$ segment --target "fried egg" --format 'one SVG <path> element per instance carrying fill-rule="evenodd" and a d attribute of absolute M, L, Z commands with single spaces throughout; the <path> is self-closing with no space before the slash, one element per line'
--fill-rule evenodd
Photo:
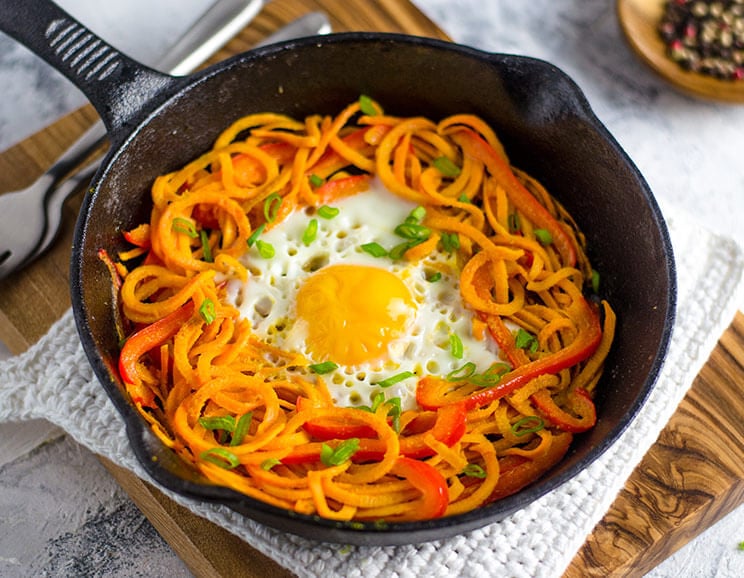
<path fill-rule="evenodd" d="M 251 274 L 245 283 L 234 280 L 227 284 L 228 299 L 251 323 L 254 334 L 265 342 L 286 350 L 301 353 L 313 364 L 331 362 L 338 367 L 323 375 L 335 403 L 340 406 L 370 405 L 375 395 L 384 390 L 385 399 L 400 397 L 402 410 L 416 407 L 415 393 L 417 380 L 424 375 L 446 375 L 470 362 L 483 372 L 497 360 L 498 348 L 489 336 L 478 338 L 473 334 L 473 313 L 463 304 L 459 290 L 459 268 L 456 254 L 437 250 L 418 262 L 369 254 L 362 247 L 374 243 L 388 250 L 403 241 L 394 231 L 418 206 L 391 194 L 376 178 L 367 191 L 331 203 L 335 216 L 313 208 L 299 209 L 261 235 L 260 240 L 274 248 L 273 257 L 263 258 L 255 244 L 242 258 Z M 386 380 L 410 373 L 408 377 L 388 386 Z M 318 227 L 311 242 L 307 238 L 308 228 Z"/>

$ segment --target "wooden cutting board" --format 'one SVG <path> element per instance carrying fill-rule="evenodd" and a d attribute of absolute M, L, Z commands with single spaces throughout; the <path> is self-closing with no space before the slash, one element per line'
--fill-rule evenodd
<path fill-rule="evenodd" d="M 603 520 L 598 524 L 566 572 L 566 577 L 642 575 L 744 501 L 744 402 L 739 390 L 744 381 L 744 316 L 740 312 L 724 335 L 680 407 L 628 482 Z M 156 489 L 105 459 L 104 464 L 171 546 L 197 576 L 290 576 L 290 573 L 231 534 L 176 505 Z M 0 282 L 0 338 L 15 354 L 23 351 L 47 332 L 48 328 L 70 306 L 68 294 L 68 268 L 73 224 L 81 200 L 79 195 L 68 202 L 61 239 L 46 256 L 12 279 Z M 290 20 L 312 10 L 323 10 L 330 16 L 335 31 L 353 30 L 398 31 L 447 39 L 446 35 L 406 0 L 273 0 L 249 27 L 223 49 L 211 62 L 245 50 Z M 96 117 L 90 106 L 77 111 L 0 155 L 0 192 L 22 188 L 39 175 Z M 732 547 L 744 538 L 744 530 L 741 536 L 731 536 Z"/>

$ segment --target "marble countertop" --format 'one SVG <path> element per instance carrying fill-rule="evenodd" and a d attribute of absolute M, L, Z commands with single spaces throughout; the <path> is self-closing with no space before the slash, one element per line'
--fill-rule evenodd
<path fill-rule="evenodd" d="M 416 4 L 456 41 L 490 51 L 522 54 L 547 60 L 568 72 L 583 90 L 594 110 L 641 170 L 663 209 L 673 204 L 696 216 L 705 227 L 734 238 L 744 246 L 744 167 L 740 159 L 744 144 L 744 107 L 704 101 L 678 93 L 634 57 L 621 35 L 612 1 L 583 0 L 514 2 L 509 0 L 414 0 Z M 0 424 L 0 576 L 189 576 L 188 570 L 91 453 L 43 421 L 21 426 Z M 0 33 L 0 86 L 4 86 L 0 107 L 0 151 L 8 147 L 86 102 L 83 96 L 62 77 L 24 49 Z M 60 4 L 117 47 L 150 65 L 214 0 L 129 0 L 125 3 L 103 3 L 92 0 L 58 0 Z M 739 508 L 651 572 L 651 577 L 682 576 L 711 577 L 744 576 L 744 553 L 736 548 L 744 538 L 744 509 Z M 9 354 L 0 347 L 0 358 Z"/>

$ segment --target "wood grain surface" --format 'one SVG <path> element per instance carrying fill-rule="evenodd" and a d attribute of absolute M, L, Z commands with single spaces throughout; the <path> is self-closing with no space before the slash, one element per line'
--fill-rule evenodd
<path fill-rule="evenodd" d="M 738 387 L 744 382 L 744 315 L 738 314 L 732 326 L 727 330 L 680 407 L 568 569 L 565 577 L 642 575 L 742 502 L 744 491 L 744 407 Z M 291 574 L 228 532 L 178 506 L 152 486 L 104 459 L 106 467 L 196 576 L 285 577 Z M 81 200 L 79 195 L 68 202 L 65 208 L 65 224 L 58 242 L 42 259 L 9 280 L 0 281 L 0 338 L 15 354 L 23 351 L 45 334 L 52 323 L 70 306 L 68 291 L 68 269 L 73 225 Z M 397 31 L 443 38 L 447 36 L 406 0 L 273 0 L 245 30 L 214 57 L 211 63 L 248 48 L 284 24 L 308 11 L 323 10 L 330 16 L 335 31 L 358 30 Z M 0 192 L 14 190 L 30 183 L 97 117 L 90 107 L 85 107 L 0 154 Z"/>

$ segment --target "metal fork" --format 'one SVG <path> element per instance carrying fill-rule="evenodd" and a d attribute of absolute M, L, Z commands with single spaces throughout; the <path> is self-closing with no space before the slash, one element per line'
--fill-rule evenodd
<path fill-rule="evenodd" d="M 25 266 L 42 254 L 56 237 L 61 223 L 63 202 L 84 183 L 90 179 L 98 166 L 98 160 L 90 160 L 83 168 L 79 165 L 102 147 L 106 139 L 106 131 L 102 122 L 98 121 L 81 137 L 36 181 L 24 189 L 0 195 L 0 279 Z M 245 26 L 261 9 L 266 0 L 219 0 L 199 18 L 196 22 L 159 62 L 158 67 L 175 75 L 186 74 L 198 66 Z"/>

